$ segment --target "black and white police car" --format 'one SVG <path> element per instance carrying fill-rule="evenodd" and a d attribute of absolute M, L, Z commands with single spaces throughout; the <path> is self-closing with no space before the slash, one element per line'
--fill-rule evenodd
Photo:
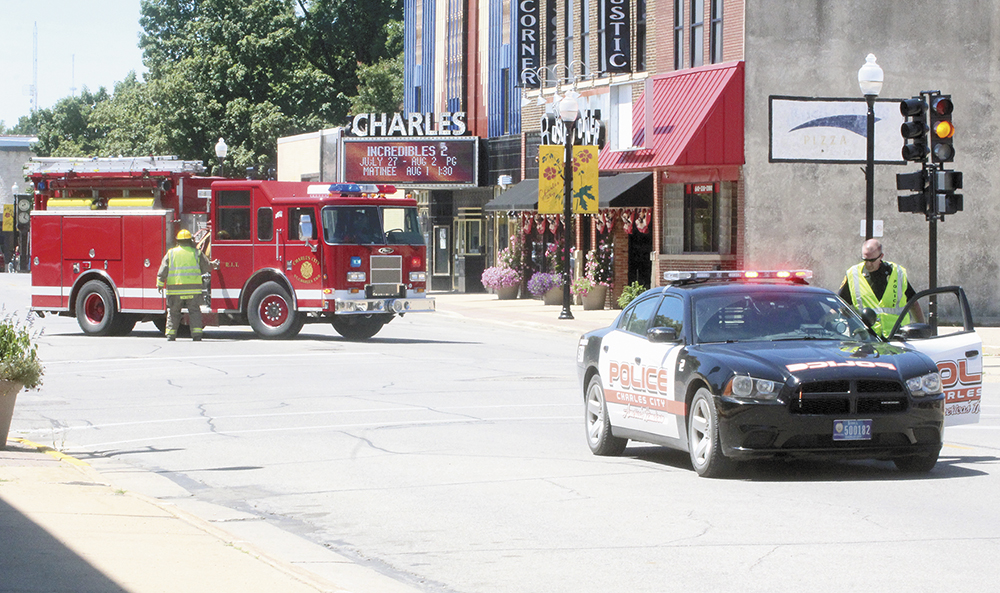
<path fill-rule="evenodd" d="M 978 421 L 982 365 L 981 340 L 975 332 L 967 300 L 958 286 L 920 292 L 899 318 L 888 342 L 878 337 L 858 314 L 832 291 L 807 285 L 811 271 L 666 272 L 667 286 L 647 290 L 622 311 L 611 326 L 582 335 L 576 358 L 585 404 L 587 438 L 594 455 L 620 455 L 630 439 L 689 451 L 693 467 L 700 476 L 717 477 L 729 474 L 740 460 L 776 457 L 823 457 L 891 459 L 900 471 L 929 472 L 936 464 L 942 444 L 946 412 L 958 423 Z M 954 325 L 939 332 L 936 323 L 900 325 L 921 302 L 933 320 L 942 310 Z"/>

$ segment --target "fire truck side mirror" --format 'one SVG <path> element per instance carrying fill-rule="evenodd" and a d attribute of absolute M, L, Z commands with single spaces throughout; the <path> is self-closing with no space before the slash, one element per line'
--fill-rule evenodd
<path fill-rule="evenodd" d="M 313 236 L 313 227 L 310 214 L 302 214 L 299 223 L 299 237 L 308 243 L 310 238 Z"/>

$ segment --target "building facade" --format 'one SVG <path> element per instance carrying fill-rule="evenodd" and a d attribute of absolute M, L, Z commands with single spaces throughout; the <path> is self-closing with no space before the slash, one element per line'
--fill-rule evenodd
<path fill-rule="evenodd" d="M 822 106 L 851 119 L 865 112 L 856 74 L 870 52 L 876 55 L 886 77 L 878 105 L 875 141 L 882 155 L 874 168 L 874 211 L 887 259 L 906 265 L 918 290 L 931 283 L 928 268 L 932 250 L 938 262 L 937 285 L 962 284 L 980 320 L 1000 320 L 998 259 L 1000 246 L 984 233 L 1000 215 L 991 194 L 1000 173 L 993 165 L 992 133 L 1000 123 L 1000 112 L 992 108 L 998 81 L 1000 6 L 996 0 L 973 0 L 944 6 L 922 0 L 904 4 L 836 0 L 406 0 L 406 111 L 467 112 L 469 133 L 480 139 L 484 173 L 477 188 L 428 190 L 427 201 L 436 229 L 448 228 L 449 261 L 468 253 L 470 229 L 476 229 L 483 266 L 519 233 L 529 266 L 545 268 L 544 245 L 558 242 L 561 216 L 537 216 L 532 194 L 538 180 L 537 145 L 553 142 L 554 113 L 566 91 L 578 92 L 582 114 L 602 121 L 604 142 L 600 152 L 601 211 L 576 218 L 573 237 L 579 260 L 595 246 L 613 245 L 615 291 L 634 280 L 653 287 L 668 269 L 755 268 L 810 268 L 816 284 L 837 290 L 847 268 L 857 261 L 865 215 L 864 153 L 833 159 L 823 143 L 864 146 L 865 130 L 815 124 L 782 128 L 776 116 L 777 106 L 829 99 Z M 925 216 L 898 212 L 895 174 L 916 169 L 899 158 L 898 101 L 928 90 L 951 94 L 956 106 L 956 157 L 949 167 L 964 172 L 964 210 L 937 223 L 937 244 L 931 245 Z M 777 140 L 793 136 L 803 143 L 778 155 Z"/>

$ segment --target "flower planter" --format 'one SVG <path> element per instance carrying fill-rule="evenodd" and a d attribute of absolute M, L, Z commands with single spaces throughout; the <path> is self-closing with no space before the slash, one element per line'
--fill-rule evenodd
<path fill-rule="evenodd" d="M 583 306 L 584 310 L 602 310 L 604 309 L 607 296 L 607 286 L 602 285 L 598 285 L 593 288 L 585 295 L 583 297 Z"/>
<path fill-rule="evenodd" d="M 563 286 L 558 286 L 549 290 L 543 294 L 543 300 L 545 305 L 561 305 L 563 297 Z"/>
<path fill-rule="evenodd" d="M 5 449 L 17 394 L 21 389 L 23 385 L 21 383 L 0 379 L 0 449 Z"/>
<path fill-rule="evenodd" d="M 516 299 L 518 295 L 519 289 L 519 285 L 513 285 L 509 286 L 502 286 L 497 288 L 496 291 L 499 300 L 509 300 Z"/>

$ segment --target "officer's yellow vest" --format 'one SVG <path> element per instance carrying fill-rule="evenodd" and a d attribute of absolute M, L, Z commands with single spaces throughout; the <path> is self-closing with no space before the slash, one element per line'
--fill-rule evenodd
<path fill-rule="evenodd" d="M 179 245 L 168 251 L 169 269 L 165 283 L 166 295 L 171 296 L 191 297 L 202 293 L 202 273 L 200 265 L 200 254 L 194 246 Z"/>
<path fill-rule="evenodd" d="M 885 290 L 880 301 L 875 295 L 869 283 L 863 275 L 864 263 L 859 263 L 848 270 L 847 275 L 851 296 L 852 303 L 859 311 L 865 307 L 872 308 L 878 315 L 877 320 L 873 327 L 875 331 L 884 337 L 893 327 L 905 303 L 905 290 L 908 285 L 906 271 L 903 267 L 897 264 L 892 264 L 892 270 L 889 276 Z M 904 324 L 909 322 L 908 314 L 904 322 Z"/>

